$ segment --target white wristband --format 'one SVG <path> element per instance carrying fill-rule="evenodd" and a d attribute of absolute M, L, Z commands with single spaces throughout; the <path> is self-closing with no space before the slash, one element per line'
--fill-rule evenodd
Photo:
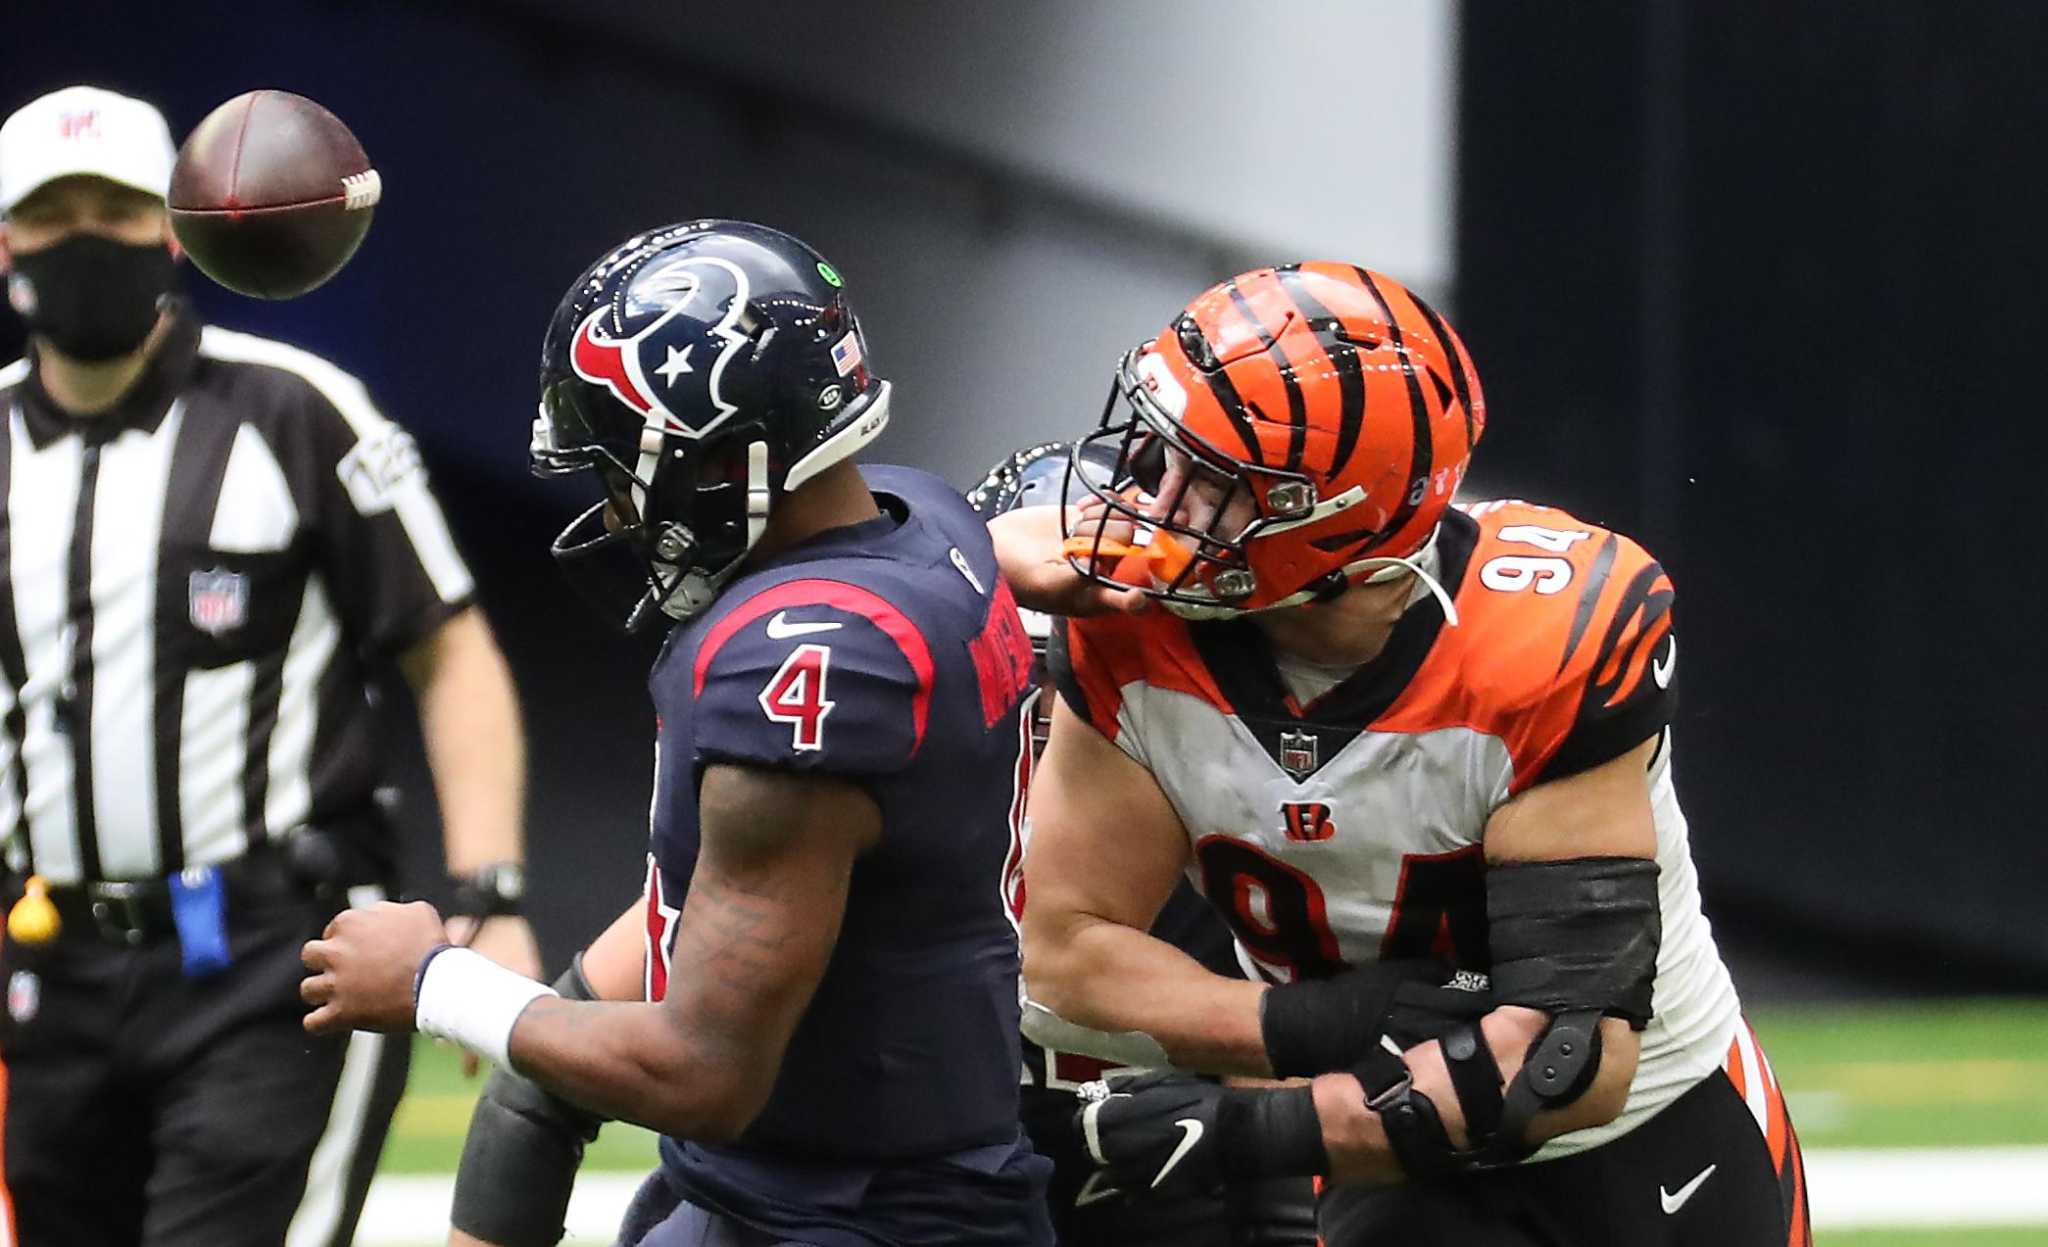
<path fill-rule="evenodd" d="M 422 1033 L 459 1044 L 507 1069 L 510 1065 L 508 1050 L 512 1031 L 522 1011 L 538 997 L 559 995 L 552 988 L 496 964 L 472 949 L 445 946 L 430 955 L 420 976 L 416 994 L 416 1028 Z"/>

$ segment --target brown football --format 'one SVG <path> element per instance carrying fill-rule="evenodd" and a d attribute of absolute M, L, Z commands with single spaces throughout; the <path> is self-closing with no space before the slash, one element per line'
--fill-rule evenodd
<path fill-rule="evenodd" d="M 237 96 L 212 111 L 186 138 L 173 169 L 168 199 L 173 231 L 198 268 L 225 287 L 258 298 L 283 299 L 303 294 L 325 283 L 345 265 L 362 241 L 381 195 L 381 181 L 351 130 L 324 107 L 300 95 L 278 90 L 256 90 Z"/>

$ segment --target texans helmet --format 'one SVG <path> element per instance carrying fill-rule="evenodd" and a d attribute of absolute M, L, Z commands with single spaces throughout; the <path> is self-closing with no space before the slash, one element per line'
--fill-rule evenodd
<path fill-rule="evenodd" d="M 1191 302 L 1159 336 L 1129 351 L 1118 368 L 1099 428 L 1082 443 L 1116 450 L 1118 488 L 1096 487 L 1111 516 L 1130 522 L 1145 536 L 1142 550 L 1107 541 L 1105 524 L 1070 535 L 1076 569 L 1103 583 L 1142 589 L 1184 617 L 1208 618 L 1291 606 L 1420 569 L 1486 423 L 1478 374 L 1456 333 L 1427 303 L 1390 278 L 1353 265 L 1311 262 L 1247 272 L 1213 287 Z"/>
<path fill-rule="evenodd" d="M 1083 501 L 1088 491 L 1076 489 L 1070 498 L 1066 478 L 1070 465 L 1078 460 L 1080 469 L 1089 480 L 1107 486 L 1117 465 L 1116 448 L 1099 444 L 1079 448 L 1070 442 L 1048 442 L 1021 449 L 999 460 L 964 497 L 971 507 L 986 519 L 1027 506 Z"/>
<path fill-rule="evenodd" d="M 1115 446 L 1050 442 L 1018 450 L 992 466 L 982 480 L 964 496 L 971 507 L 986 520 L 1022 507 L 1079 502 L 1094 489 L 1111 487 L 1117 463 Z M 1020 609 L 1019 613 L 1034 651 L 1033 681 L 1045 688 L 1047 651 L 1053 619 L 1039 610 Z M 1034 756 L 1042 752 L 1049 737 L 1050 694 L 1031 699 L 1031 726 Z M 1077 472 L 1086 484 L 1072 483 L 1069 477 Z"/>
<path fill-rule="evenodd" d="M 872 441 L 888 422 L 890 386 L 871 370 L 865 342 L 836 270 L 807 244 L 773 229 L 739 221 L 702 220 L 635 235 L 597 261 L 572 285 L 559 304 L 545 338 L 530 460 L 537 476 L 597 473 L 606 495 L 565 527 L 552 546 L 554 555 L 630 632 L 659 616 L 684 620 L 706 609 L 764 532 L 776 501 Z M 605 560 L 629 554 L 624 577 Z"/>

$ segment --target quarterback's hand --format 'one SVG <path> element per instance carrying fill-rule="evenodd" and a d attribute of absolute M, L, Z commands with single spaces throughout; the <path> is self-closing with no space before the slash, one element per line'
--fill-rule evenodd
<path fill-rule="evenodd" d="M 1091 581 L 1074 568 L 1065 554 L 1066 517 L 1061 506 L 1042 505 L 1017 508 L 990 519 L 988 526 L 1000 570 L 1020 607 L 1055 615 L 1081 617 L 1110 613 L 1141 613 L 1150 607 L 1150 599 L 1136 589 L 1116 589 Z M 1090 508 L 1077 508 L 1077 531 L 1089 521 Z M 1098 517 L 1102 509 L 1097 502 L 1091 512 Z"/>
<path fill-rule="evenodd" d="M 412 1031 L 415 1017 L 415 980 L 422 961 L 445 941 L 444 923 L 433 906 L 421 901 L 405 904 L 382 902 L 368 908 L 344 910 L 329 923 L 321 939 L 309 941 L 302 951 L 302 962 L 312 973 L 301 982 L 300 997 L 313 1008 L 304 1020 L 305 1029 L 317 1034 L 341 1033 L 353 1029 L 390 1032 Z"/>
<path fill-rule="evenodd" d="M 538 980 L 543 979 L 540 955 L 532 929 L 524 917 L 515 915 L 499 915 L 481 920 L 465 915 L 455 915 L 446 920 L 446 942 L 461 947 L 469 947 L 493 961 L 526 977 Z M 459 1057 L 464 1078 L 474 1078 L 480 1073 L 482 1058 L 464 1048 Z"/>

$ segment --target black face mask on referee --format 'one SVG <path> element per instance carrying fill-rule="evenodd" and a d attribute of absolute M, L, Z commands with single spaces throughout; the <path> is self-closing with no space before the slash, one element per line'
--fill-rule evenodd
<path fill-rule="evenodd" d="M 141 345 L 157 321 L 162 298 L 172 290 L 176 260 L 163 242 L 131 244 L 89 233 L 79 233 L 38 251 L 13 255 L 8 298 L 32 331 L 63 356 L 85 363 L 104 362 L 130 353 Z"/>

